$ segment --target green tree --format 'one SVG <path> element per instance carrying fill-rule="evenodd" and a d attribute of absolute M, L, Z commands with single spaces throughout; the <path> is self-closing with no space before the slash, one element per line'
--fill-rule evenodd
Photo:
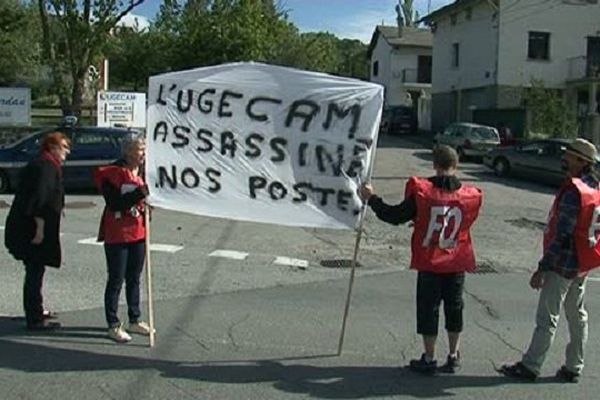
<path fill-rule="evenodd" d="M 40 73 L 39 69 L 40 49 L 38 45 L 40 32 L 35 15 L 35 9 L 17 0 L 1 0 L 0 6 L 0 86 L 19 85 L 27 84 L 34 79 Z"/>
<path fill-rule="evenodd" d="M 561 94 L 556 90 L 546 88 L 543 81 L 539 79 L 531 79 L 531 87 L 527 92 L 525 96 L 527 107 L 531 113 L 531 121 L 530 134 L 540 135 L 549 137 L 570 138 L 575 137 L 577 133 L 577 122 L 575 112 L 569 108 Z"/>
<path fill-rule="evenodd" d="M 337 74 L 344 76 L 367 80 L 369 77 L 369 63 L 367 57 L 368 46 L 358 40 L 342 39 L 338 41 L 338 50 L 340 59 Z"/>
<path fill-rule="evenodd" d="M 99 60 L 101 54 L 109 40 L 111 32 L 123 17 L 145 0 L 38 0 L 37 4 L 42 28 L 42 45 L 44 60 L 48 65 L 52 73 L 53 87 L 60 100 L 60 104 L 64 114 L 80 115 L 82 106 L 83 90 L 88 68 Z"/>
<path fill-rule="evenodd" d="M 173 70 L 179 70 L 236 61 L 257 61 L 366 79 L 368 74 L 366 59 L 366 45 L 356 40 L 341 40 L 331 34 L 322 32 L 300 33 L 297 27 L 288 20 L 287 12 L 272 0 L 164 0 L 159 12 L 149 30 L 142 32 L 120 29 L 116 31 L 108 53 L 111 65 L 111 85 L 124 89 L 141 90 L 150 75 Z"/>
<path fill-rule="evenodd" d="M 329 73 L 334 74 L 338 72 L 340 61 L 340 55 L 337 46 L 338 39 L 333 34 L 326 32 L 309 32 L 300 34 L 300 47 L 298 50 L 301 57 L 296 66 L 303 69 Z"/>
<path fill-rule="evenodd" d="M 105 56 L 109 59 L 110 83 L 111 89 L 140 91 L 146 89 L 147 85 L 147 79 L 156 71 L 160 72 L 161 68 L 156 66 L 160 63 L 161 47 L 162 37 L 154 32 L 148 31 L 140 32 L 135 29 L 128 27 L 121 27 L 114 29 L 113 37 L 108 47 L 105 52 Z"/>

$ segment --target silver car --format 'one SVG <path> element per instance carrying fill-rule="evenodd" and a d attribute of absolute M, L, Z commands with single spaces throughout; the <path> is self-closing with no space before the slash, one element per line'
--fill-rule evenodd
<path fill-rule="evenodd" d="M 450 124 L 442 133 L 438 133 L 434 138 L 434 147 L 437 145 L 447 145 L 453 147 L 459 155 L 460 159 L 464 159 L 468 157 L 482 157 L 491 150 L 497 147 L 500 143 L 500 139 L 498 131 L 493 127 L 471 123 L 460 122 Z"/>
<path fill-rule="evenodd" d="M 570 142 L 568 139 L 544 139 L 523 143 L 516 146 L 498 148 L 485 155 L 483 160 L 485 165 L 492 169 L 496 175 L 500 177 L 510 175 L 525 177 L 534 181 L 558 185 L 564 181 L 565 175 L 561 169 L 560 162 L 562 156 Z"/>

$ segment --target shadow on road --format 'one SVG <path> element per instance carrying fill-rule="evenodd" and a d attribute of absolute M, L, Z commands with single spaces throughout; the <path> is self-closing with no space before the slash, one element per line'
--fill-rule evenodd
<path fill-rule="evenodd" d="M 195 380 L 205 382 L 229 384 L 270 383 L 272 387 L 283 392 L 306 394 L 312 397 L 328 399 L 349 399 L 401 395 L 406 395 L 419 398 L 428 398 L 454 395 L 453 389 L 465 387 L 472 388 L 482 388 L 519 383 L 500 376 L 451 375 L 434 377 L 417 375 L 404 368 L 381 366 L 314 366 L 297 363 L 303 360 L 324 360 L 334 355 L 319 355 L 256 360 L 199 362 L 195 363 L 156 359 L 151 357 L 161 352 L 160 347 L 137 356 L 117 354 L 100 353 L 78 349 L 57 347 L 71 342 L 53 342 L 51 346 L 46 340 L 56 336 L 72 333 L 74 336 L 97 335 L 95 328 L 75 328 L 71 330 L 83 329 L 82 334 L 78 335 L 66 329 L 44 335 L 28 335 L 24 342 L 22 325 L 16 323 L 7 317 L 0 317 L 0 369 L 16 370 L 30 373 L 115 371 L 130 370 L 157 370 L 163 378 Z M 129 346 L 109 348 L 115 351 L 140 354 L 140 350 Z M 554 382 L 553 378 L 544 378 L 540 381 Z M 161 382 L 153 380 L 153 385 Z"/>

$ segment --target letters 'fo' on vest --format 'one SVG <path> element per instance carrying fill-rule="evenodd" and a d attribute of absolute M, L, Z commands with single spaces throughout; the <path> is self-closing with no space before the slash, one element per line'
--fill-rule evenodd
<path fill-rule="evenodd" d="M 470 233 L 470 229 L 477 217 L 482 204 L 483 195 L 480 189 L 467 185 L 463 185 L 458 190 L 450 192 L 434 186 L 432 182 L 426 179 L 413 177 L 409 179 L 406 186 L 405 197 L 415 196 L 417 211 L 411 245 L 412 253 L 411 268 L 422 271 L 441 273 L 473 272 L 476 268 L 475 256 Z"/>

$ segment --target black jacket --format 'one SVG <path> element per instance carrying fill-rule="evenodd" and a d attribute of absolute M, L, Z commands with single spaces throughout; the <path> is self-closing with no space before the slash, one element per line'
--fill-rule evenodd
<path fill-rule="evenodd" d="M 36 158 L 26 165 L 21 172 L 18 188 L 5 224 L 5 246 L 14 257 L 27 263 L 56 267 L 60 267 L 61 261 L 61 249 L 59 237 L 61 215 L 64 205 L 64 187 L 61 172 L 50 161 L 40 158 Z M 33 245 L 31 241 L 35 234 L 36 227 L 34 217 L 39 217 L 45 221 L 44 234 L 44 239 L 40 245 Z"/>
<path fill-rule="evenodd" d="M 380 197 L 374 195 L 370 198 L 368 203 L 379 219 L 385 222 L 396 225 L 402 224 L 414 219 L 417 211 L 416 202 L 414 196 L 409 197 L 399 204 L 391 206 L 385 203 Z M 434 186 L 450 192 L 458 190 L 461 186 L 459 179 L 455 176 L 450 175 L 446 176 L 434 176 L 427 179 L 434 184 Z"/>

